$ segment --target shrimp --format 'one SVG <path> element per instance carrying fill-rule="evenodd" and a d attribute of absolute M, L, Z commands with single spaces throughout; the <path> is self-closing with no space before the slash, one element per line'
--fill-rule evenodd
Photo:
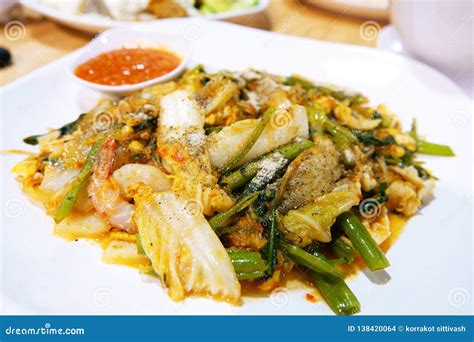
<path fill-rule="evenodd" d="M 134 206 L 128 202 L 125 198 L 121 196 L 120 188 L 116 184 L 110 176 L 115 157 L 117 147 L 116 142 L 113 138 L 109 138 L 102 144 L 95 167 L 94 172 L 87 190 L 90 199 L 96 211 L 99 213 L 113 226 L 131 233 L 137 231 L 132 219 L 134 211 Z"/>

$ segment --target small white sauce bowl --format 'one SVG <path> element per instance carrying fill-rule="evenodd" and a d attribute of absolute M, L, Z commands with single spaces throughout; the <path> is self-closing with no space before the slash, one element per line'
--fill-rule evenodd
<path fill-rule="evenodd" d="M 192 50 L 192 44 L 188 41 L 178 36 L 166 35 L 152 31 L 154 30 L 143 28 L 125 28 L 123 29 L 112 29 L 104 32 L 96 37 L 84 47 L 78 57 L 73 62 L 68 65 L 68 70 L 74 79 L 85 86 L 98 91 L 114 94 L 126 94 L 156 84 L 168 81 L 177 77 L 183 72 L 190 58 Z M 103 53 L 122 48 L 155 48 L 174 53 L 181 59 L 181 63 L 172 71 L 164 75 L 143 82 L 125 85 L 104 85 L 87 81 L 75 75 L 75 71 L 78 66 Z"/>

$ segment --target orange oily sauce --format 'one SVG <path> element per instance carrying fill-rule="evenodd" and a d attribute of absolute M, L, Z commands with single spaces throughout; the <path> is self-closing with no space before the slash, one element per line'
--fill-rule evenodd
<path fill-rule="evenodd" d="M 78 66 L 75 70 L 75 75 L 82 79 L 93 83 L 112 86 L 127 85 L 139 83 L 162 76 L 172 71 L 178 67 L 181 62 L 180 58 L 172 52 L 151 48 L 123 48 L 103 53 Z"/>
<path fill-rule="evenodd" d="M 318 290 L 314 288 L 310 279 L 305 273 L 304 269 L 295 265 L 290 272 L 286 274 L 279 285 L 279 287 L 285 287 L 290 289 L 303 290 L 309 291 L 305 295 L 305 299 L 310 302 L 315 303 L 321 300 L 322 297 Z M 380 247 L 385 253 L 392 247 L 400 235 L 407 221 L 407 219 L 395 214 L 390 213 L 389 216 L 391 231 L 391 236 L 381 244 Z M 262 291 L 259 287 L 262 281 L 259 280 L 255 281 L 242 281 L 242 295 L 250 297 L 261 297 L 268 296 L 269 291 Z M 340 265 L 336 267 L 344 273 L 346 281 L 357 275 L 362 270 L 366 267 L 364 262 L 360 256 L 356 256 L 354 262 L 350 265 Z"/>
<path fill-rule="evenodd" d="M 321 294 L 316 290 L 303 270 L 295 265 L 291 271 L 285 275 L 278 287 L 284 287 L 293 290 L 305 290 L 309 291 L 305 295 L 305 299 L 310 302 L 315 303 L 323 299 Z M 100 245 L 104 251 L 105 251 L 113 241 L 120 241 L 135 245 L 136 234 L 128 234 L 117 229 L 113 229 L 105 234 L 91 239 Z M 379 246 L 385 253 L 392 247 L 400 235 L 407 221 L 407 219 L 395 214 L 389 214 L 391 229 L 391 236 Z M 141 271 L 142 273 L 147 274 L 152 270 L 150 261 L 144 256 L 137 254 L 131 258 L 117 258 L 113 260 L 102 260 L 110 264 L 116 264 L 135 268 Z M 255 281 L 241 281 L 241 286 L 242 296 L 253 297 L 261 297 L 268 296 L 269 291 L 264 291 L 258 286 L 263 283 L 260 279 Z M 347 266 L 343 265 L 337 266 L 346 276 L 346 280 L 355 276 L 366 267 L 360 256 L 357 256 L 352 264 Z M 72 240 L 76 237 L 70 236 L 67 237 L 61 234 L 55 234 L 68 240 Z M 83 238 L 80 235 L 75 238 Z"/>

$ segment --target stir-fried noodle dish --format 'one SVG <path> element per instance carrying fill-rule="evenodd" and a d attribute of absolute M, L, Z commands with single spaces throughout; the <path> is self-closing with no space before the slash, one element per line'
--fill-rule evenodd
<path fill-rule="evenodd" d="M 372 107 L 363 95 L 318 85 L 300 76 L 281 77 L 254 70 L 208 73 L 201 65 L 187 71 L 178 80 L 149 87 L 117 100 L 101 100 L 95 108 L 60 128 L 25 138 L 25 143 L 39 146 L 39 152 L 16 165 L 13 170 L 25 193 L 42 207 L 55 220 L 54 233 L 68 239 L 86 238 L 96 240 L 104 248 L 103 261 L 137 267 L 140 272 L 159 279 L 171 299 L 179 301 L 189 296 L 206 296 L 238 305 L 248 290 L 264 295 L 286 284 L 294 275 L 315 289 L 315 297 L 320 295 L 336 314 L 352 314 L 360 311 L 360 304 L 344 279 L 365 266 L 373 272 L 390 266 L 385 253 L 396 235 L 396 227 L 415 214 L 432 194 L 436 178 L 416 157 L 418 153 L 450 156 L 452 152 L 449 147 L 428 142 L 418 136 L 415 121 L 410 131 L 404 131 L 397 117 L 385 106 Z"/>

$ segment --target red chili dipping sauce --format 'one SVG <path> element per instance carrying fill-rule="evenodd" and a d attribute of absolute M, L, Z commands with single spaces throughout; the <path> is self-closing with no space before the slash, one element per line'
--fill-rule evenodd
<path fill-rule="evenodd" d="M 134 84 L 142 82 L 165 75 L 178 67 L 181 62 L 180 58 L 171 52 L 158 49 L 148 48 L 123 48 L 103 53 L 78 66 L 75 70 L 75 75 L 84 80 L 94 83 L 113 86 Z"/>

